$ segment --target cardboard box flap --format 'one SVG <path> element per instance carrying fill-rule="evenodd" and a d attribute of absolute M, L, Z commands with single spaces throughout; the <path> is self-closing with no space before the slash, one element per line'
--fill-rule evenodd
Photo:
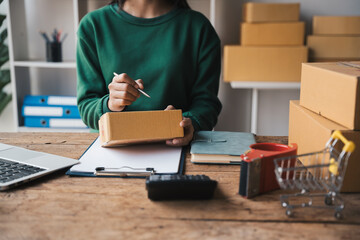
<path fill-rule="evenodd" d="M 359 78 L 360 76 L 360 61 L 349 61 L 351 62 L 345 61 L 341 61 L 343 62 L 338 62 L 318 63 L 311 63 L 311 67 L 312 66 L 323 69 L 336 72 L 347 75 L 352 76 Z"/>
<path fill-rule="evenodd" d="M 311 116 L 312 120 L 321 128 L 326 129 L 330 131 L 337 130 L 349 130 L 349 129 L 335 122 L 307 109 L 300 106 L 300 101 L 298 100 L 290 100 L 290 106 L 294 108 L 297 108 L 297 111 L 303 112 L 305 114 Z"/>

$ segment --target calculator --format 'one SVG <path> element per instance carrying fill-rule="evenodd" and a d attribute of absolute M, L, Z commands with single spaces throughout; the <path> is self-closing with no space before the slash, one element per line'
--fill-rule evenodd
<path fill-rule="evenodd" d="M 146 187 L 148 194 L 148 198 L 152 200 L 159 200 L 192 199 L 209 199 L 213 197 L 214 192 L 217 185 L 217 181 L 211 179 L 205 175 L 182 175 L 178 174 L 174 175 L 166 174 L 168 175 L 152 175 L 146 178 Z"/>

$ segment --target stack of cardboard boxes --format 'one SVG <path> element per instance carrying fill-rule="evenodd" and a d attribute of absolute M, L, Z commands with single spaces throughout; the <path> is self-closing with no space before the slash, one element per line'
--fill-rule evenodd
<path fill-rule="evenodd" d="M 304 44 L 304 40 L 305 22 L 299 22 L 300 7 L 299 3 L 280 4 L 276 3 L 246 3 L 243 7 L 243 18 L 244 22 L 241 23 L 241 45 L 225 46 L 224 51 L 224 82 L 236 81 L 283 82 L 300 82 L 301 63 L 307 62 L 308 51 Z"/>
<path fill-rule="evenodd" d="M 318 62 L 343 61 L 360 60 L 360 16 L 313 16 L 313 35 L 307 36 L 307 42 L 309 49 L 309 55 L 310 61 Z"/>
<path fill-rule="evenodd" d="M 333 131 L 340 130 L 345 137 L 355 143 L 356 148 L 349 159 L 341 192 L 360 192 L 360 89 L 360 62 L 329 62 L 327 63 L 306 63 L 302 64 L 300 101 L 290 101 L 289 132 L 289 143 L 298 143 L 298 154 L 308 153 L 323 150 Z"/>

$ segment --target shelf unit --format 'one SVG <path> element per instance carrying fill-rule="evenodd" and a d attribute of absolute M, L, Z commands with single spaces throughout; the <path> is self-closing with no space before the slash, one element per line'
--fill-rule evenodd
<path fill-rule="evenodd" d="M 78 5 L 77 1 L 71 0 L 55 1 L 57 0 L 8 0 L 8 34 L 10 62 L 9 62 L 11 74 L 13 101 L 13 117 L 17 131 L 85 131 L 82 129 L 70 129 L 28 128 L 24 127 L 24 122 L 21 114 L 22 104 L 24 97 L 29 94 L 40 95 L 59 95 L 76 96 L 76 74 L 75 51 L 75 28 L 78 24 L 79 19 L 75 17 L 75 13 L 79 9 L 74 7 Z M 62 48 L 64 62 L 57 63 L 51 62 L 46 62 L 45 55 L 45 42 L 39 33 L 40 30 L 50 34 L 54 28 L 62 29 L 68 36 L 64 42 Z"/>
<path fill-rule="evenodd" d="M 70 62 L 63 62 L 57 63 L 53 62 L 35 61 L 13 61 L 14 67 L 26 67 L 33 68 L 31 67 L 44 68 L 62 68 L 66 69 L 67 68 L 72 69 L 76 68 L 76 63 L 74 62 L 68 61 Z"/>
<path fill-rule="evenodd" d="M 38 95 L 53 95 L 76 96 L 76 32 L 81 18 L 87 13 L 108 3 L 103 0 L 64 0 L 60 1 L 54 0 L 8 0 L 8 26 L 10 65 L 12 83 L 13 105 L 13 118 L 15 122 L 16 131 L 61 131 L 65 132 L 72 131 L 82 132 L 90 130 L 67 128 L 60 129 L 44 128 L 34 128 L 24 127 L 24 122 L 21 113 L 24 97 L 29 94 Z M 39 33 L 39 31 L 45 31 L 48 35 L 52 32 L 54 28 L 60 29 L 68 35 L 66 39 L 62 44 L 63 62 L 46 62 L 45 41 Z"/>
<path fill-rule="evenodd" d="M 234 89 L 251 89 L 252 91 L 251 112 L 251 120 L 250 131 L 255 134 L 257 134 L 258 111 L 258 109 L 259 90 L 287 90 L 291 89 L 300 90 L 300 82 L 244 82 L 246 81 L 242 82 L 238 81 L 240 82 L 230 82 L 231 87 Z"/>
<path fill-rule="evenodd" d="M 70 129 L 32 128 L 24 127 L 24 122 L 21 114 L 22 104 L 24 97 L 29 94 L 38 95 L 55 95 L 76 96 L 76 32 L 81 18 L 89 12 L 103 6 L 109 2 L 104 0 L 64 0 L 60 1 L 54 0 L 8 0 L 8 23 L 9 51 L 10 59 L 9 63 L 10 67 L 12 83 L 13 105 L 13 117 L 16 124 L 16 131 L 84 131 L 83 129 Z M 59 63 L 50 62 L 46 62 L 45 55 L 45 42 L 39 33 L 40 30 L 50 34 L 54 28 L 60 29 L 69 35 L 62 45 L 63 61 Z M 190 0 L 188 1 L 192 8 L 201 12 L 209 18 L 213 25 L 215 25 L 215 5 L 216 0 Z"/>

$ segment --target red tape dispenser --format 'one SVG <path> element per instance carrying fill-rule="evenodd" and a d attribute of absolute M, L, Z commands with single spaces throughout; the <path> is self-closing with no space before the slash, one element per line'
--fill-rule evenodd
<path fill-rule="evenodd" d="M 288 145 L 273 143 L 257 143 L 250 145 L 249 151 L 241 155 L 242 161 L 240 173 L 240 179 L 239 194 L 244 197 L 251 198 L 257 195 L 280 188 L 276 179 L 274 168 L 274 158 L 293 156 L 297 154 L 297 145 L 295 144 Z M 295 165 L 296 159 L 295 157 L 291 164 Z"/>

